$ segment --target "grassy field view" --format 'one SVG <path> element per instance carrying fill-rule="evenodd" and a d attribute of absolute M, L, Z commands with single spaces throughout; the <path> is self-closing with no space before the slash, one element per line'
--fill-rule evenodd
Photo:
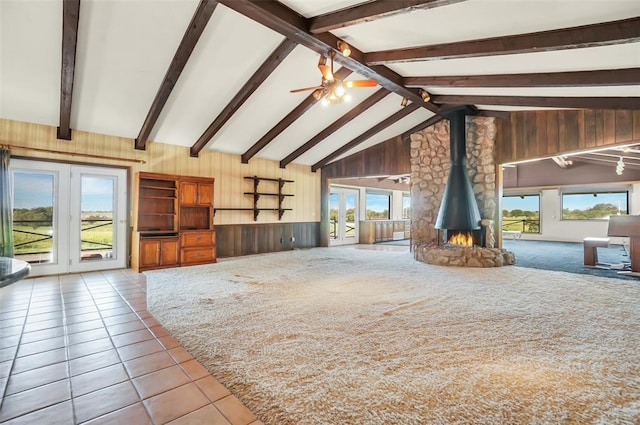
<path fill-rule="evenodd" d="M 14 221 L 13 232 L 15 251 L 16 256 L 32 253 L 52 252 L 53 243 L 53 231 L 51 215 L 46 213 L 36 214 L 30 210 L 14 211 Z M 112 212 L 83 212 L 82 217 L 81 240 L 82 238 L 81 250 L 86 251 L 98 249 L 108 249 L 113 241 Z M 30 223 L 21 223 L 20 220 L 33 221 Z"/>

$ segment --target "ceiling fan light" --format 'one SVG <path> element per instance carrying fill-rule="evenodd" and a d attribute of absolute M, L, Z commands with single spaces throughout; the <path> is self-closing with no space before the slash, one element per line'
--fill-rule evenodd
<path fill-rule="evenodd" d="M 326 65 L 327 59 L 325 56 L 321 55 L 319 59 L 318 65 L 319 67 L 324 66 Z"/>
<path fill-rule="evenodd" d="M 351 53 L 351 50 L 349 45 L 345 42 L 341 40 L 340 39 L 337 43 L 337 46 L 340 51 L 344 57 L 349 57 Z"/>
<path fill-rule="evenodd" d="M 424 102 L 428 102 L 430 99 L 430 95 L 426 90 L 422 89 L 420 89 L 419 93 Z"/>
<path fill-rule="evenodd" d="M 337 97 L 343 97 L 346 93 L 346 91 L 344 87 L 341 83 L 338 83 L 335 88 L 334 92 Z"/>
<path fill-rule="evenodd" d="M 317 89 L 312 92 L 313 99 L 320 100 L 322 97 L 323 93 L 323 89 Z"/>
<path fill-rule="evenodd" d="M 407 106 L 409 101 L 408 98 L 404 97 L 403 98 L 401 102 L 401 106 L 403 107 L 406 107 Z"/>

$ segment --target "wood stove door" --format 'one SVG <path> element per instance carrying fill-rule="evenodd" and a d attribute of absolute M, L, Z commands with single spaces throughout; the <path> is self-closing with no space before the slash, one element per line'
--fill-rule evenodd
<path fill-rule="evenodd" d="M 358 220 L 359 214 L 358 210 L 359 198 L 359 193 L 357 190 L 335 187 L 331 187 L 329 199 L 329 245 L 357 244 L 359 241 Z"/>

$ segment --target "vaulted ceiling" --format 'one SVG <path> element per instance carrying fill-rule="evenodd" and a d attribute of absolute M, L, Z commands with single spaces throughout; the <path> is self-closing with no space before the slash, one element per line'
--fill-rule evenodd
<path fill-rule="evenodd" d="M 335 160 L 398 135 L 406 135 L 442 119 L 447 109 L 460 105 L 475 105 L 481 114 L 505 117 L 513 110 L 555 108 L 604 109 L 640 109 L 640 2 L 636 0 L 424 0 L 420 1 L 294 0 L 273 1 L 211 0 L 0 0 L 0 117 L 55 126 L 61 140 L 72 138 L 73 129 L 131 138 L 134 148 L 145 149 L 149 141 L 189 147 L 192 157 L 207 149 L 238 154 L 245 163 L 256 157 L 279 161 L 282 168 L 291 163 L 308 164 L 315 170 Z M 351 101 L 325 106 L 308 91 L 290 93 L 292 89 L 320 85 L 319 58 L 335 52 L 335 79 L 353 80 L 376 79 L 376 87 L 347 88 Z M 346 41 L 352 50 L 347 58 L 338 51 L 337 41 Z"/>

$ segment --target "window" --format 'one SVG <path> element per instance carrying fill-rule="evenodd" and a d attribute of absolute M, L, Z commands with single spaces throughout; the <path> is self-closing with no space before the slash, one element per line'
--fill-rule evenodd
<path fill-rule="evenodd" d="M 519 231 L 525 233 L 540 233 L 540 194 L 530 195 L 518 194 L 520 195 L 509 195 L 503 197 L 503 212 L 502 210 L 503 219 L 502 230 L 507 231 Z"/>
<path fill-rule="evenodd" d="M 628 214 L 628 191 L 605 191 L 601 192 L 577 193 L 562 193 L 562 220 L 606 220 L 611 215 L 624 215 Z"/>
<path fill-rule="evenodd" d="M 391 194 L 388 192 L 371 192 L 367 191 L 366 196 L 366 220 L 377 220 L 390 219 Z"/>
<path fill-rule="evenodd" d="M 411 196 L 408 194 L 403 194 L 402 199 L 402 218 L 405 219 L 410 219 L 411 217 Z"/>

